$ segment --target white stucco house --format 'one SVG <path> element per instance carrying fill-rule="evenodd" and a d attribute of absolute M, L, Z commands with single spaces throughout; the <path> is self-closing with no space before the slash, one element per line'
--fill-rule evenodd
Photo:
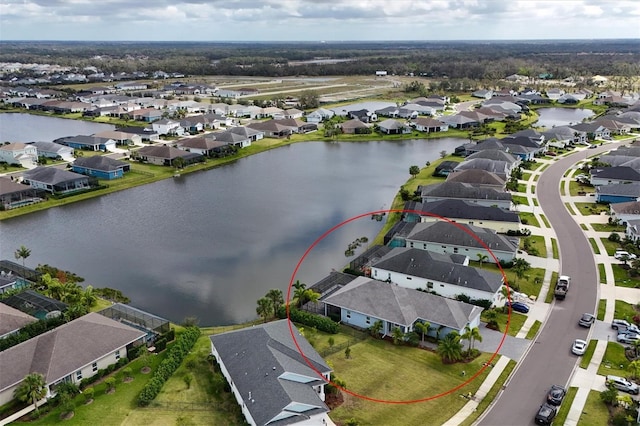
<path fill-rule="evenodd" d="M 14 164 L 26 168 L 33 168 L 37 166 L 38 158 L 37 148 L 30 144 L 15 142 L 16 143 L 11 143 L 0 145 L 0 162 L 4 162 L 10 165 Z"/>

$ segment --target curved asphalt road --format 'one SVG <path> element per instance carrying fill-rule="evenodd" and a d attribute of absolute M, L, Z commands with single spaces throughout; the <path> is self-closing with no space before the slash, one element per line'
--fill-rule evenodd
<path fill-rule="evenodd" d="M 536 341 L 533 343 L 511 379 L 490 410 L 481 420 L 479 424 L 489 426 L 499 426 L 532 425 L 539 406 L 544 402 L 548 389 L 554 384 L 567 385 L 578 358 L 569 352 L 575 338 L 587 339 L 589 330 L 576 324 L 582 313 L 595 311 L 598 297 L 598 273 L 590 244 L 579 226 L 568 212 L 561 199 L 559 188 L 559 183 L 565 171 L 578 161 L 597 153 L 610 150 L 621 144 L 615 143 L 592 149 L 585 150 L 560 159 L 547 168 L 539 178 L 536 189 L 538 201 L 557 236 L 560 254 L 560 272 L 571 277 L 571 286 L 565 300 L 555 302 L 549 315 Z"/>

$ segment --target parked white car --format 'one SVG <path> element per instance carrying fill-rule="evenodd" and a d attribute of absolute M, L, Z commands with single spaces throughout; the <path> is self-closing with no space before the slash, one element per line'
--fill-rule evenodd
<path fill-rule="evenodd" d="M 621 260 L 625 258 L 629 260 L 633 260 L 637 258 L 637 256 L 636 255 L 623 250 L 617 250 L 614 255 L 614 259 Z"/>

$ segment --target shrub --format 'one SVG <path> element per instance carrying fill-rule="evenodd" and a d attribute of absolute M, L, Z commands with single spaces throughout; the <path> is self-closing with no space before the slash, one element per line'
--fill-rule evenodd
<path fill-rule="evenodd" d="M 84 389 L 83 394 L 86 402 L 87 402 L 93 399 L 95 390 L 91 387 Z"/>
<path fill-rule="evenodd" d="M 330 318 L 310 313 L 290 307 L 290 311 L 289 314 L 291 321 L 309 326 L 318 330 L 334 334 L 338 333 L 339 329 L 339 325 Z M 281 306 L 278 311 L 278 318 L 286 318 L 286 306 Z"/>
<path fill-rule="evenodd" d="M 109 391 L 116 388 L 115 387 L 116 379 L 113 377 L 109 377 L 104 381 L 106 385 L 106 391 Z"/>
<path fill-rule="evenodd" d="M 621 240 L 619 233 L 613 232 L 608 236 L 608 240 L 614 242 L 620 242 Z"/>

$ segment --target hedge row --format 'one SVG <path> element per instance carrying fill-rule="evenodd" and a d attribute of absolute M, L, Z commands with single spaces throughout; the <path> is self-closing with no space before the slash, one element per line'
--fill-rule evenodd
<path fill-rule="evenodd" d="M 318 330 L 334 334 L 339 333 L 339 325 L 330 318 L 310 313 L 290 307 L 289 317 L 291 321 L 313 327 Z M 278 318 L 287 318 L 286 310 L 286 306 L 281 306 L 278 311 Z"/>
<path fill-rule="evenodd" d="M 169 350 L 166 357 L 161 363 L 150 380 L 143 388 L 138 397 L 138 406 L 148 406 L 160 392 L 163 385 L 168 380 L 181 364 L 184 358 L 192 348 L 200 336 L 200 329 L 196 327 L 189 327 L 176 341 L 174 345 Z"/>

